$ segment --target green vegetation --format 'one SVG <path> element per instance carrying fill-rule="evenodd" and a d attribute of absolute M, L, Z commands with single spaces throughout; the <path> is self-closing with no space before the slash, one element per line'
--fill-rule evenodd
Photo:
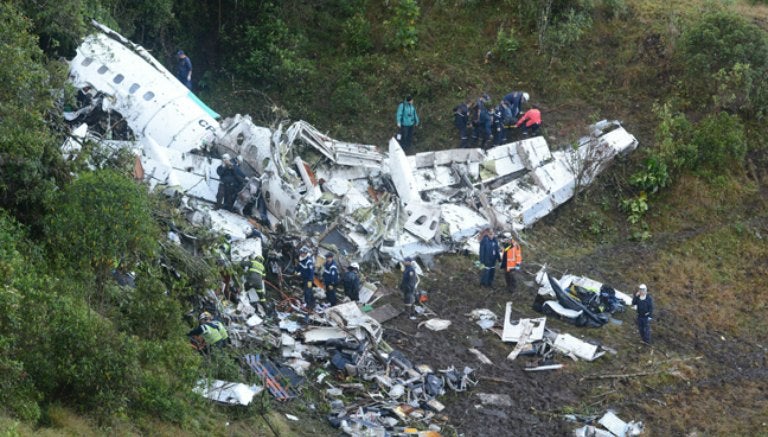
<path fill-rule="evenodd" d="M 527 90 L 542 109 L 548 139 L 555 148 L 581 136 L 588 121 L 619 117 L 640 140 L 641 149 L 576 199 L 568 211 L 535 229 L 542 234 L 534 254 L 577 267 L 590 260 L 625 280 L 660 284 L 659 302 L 671 316 L 662 331 L 684 354 L 718 353 L 716 346 L 690 347 L 716 330 L 724 338 L 765 343 L 768 326 L 753 315 L 765 313 L 766 235 L 765 169 L 768 164 L 768 132 L 764 122 L 768 109 L 768 37 L 764 2 L 565 0 L 487 2 L 471 0 L 362 0 L 201 2 L 188 0 L 101 0 L 49 2 L 14 0 L 0 3 L 0 283 L 0 426 L 12 435 L 42 432 L 37 426 L 60 426 L 78 434 L 161 432 L 169 435 L 223 430 L 202 417 L 247 419 L 227 410 L 210 408 L 191 396 L 190 388 L 199 376 L 239 377 L 233 357 L 223 352 L 201 360 L 185 343 L 187 299 L 212 284 L 217 273 L 211 266 L 162 241 L 162 229 L 176 218 L 125 173 L 118 160 L 105 159 L 89 147 L 77 163 L 63 162 L 58 149 L 66 132 L 58 107 L 67 71 L 59 56 L 71 56 L 93 17 L 116 29 L 171 66 L 176 49 L 184 48 L 194 61 L 196 91 L 222 114 L 251 113 L 265 125 L 280 113 L 306 119 L 336 138 L 383 145 L 394 131 L 394 107 L 407 94 L 414 94 L 423 124 L 416 132 L 417 150 L 449 148 L 457 143 L 450 110 L 457 102 L 488 92 L 495 101 L 513 89 Z M 645 411 L 655 435 L 689 432 L 674 415 L 699 424 L 710 434 L 744 435 L 765 432 L 756 421 L 723 420 L 709 425 L 709 407 L 721 396 L 734 396 L 734 385 L 708 386 L 697 393 L 682 391 L 657 396 L 669 406 L 659 413 L 644 400 L 631 400 L 647 388 L 633 382 L 610 396 Z M 654 390 L 676 381 L 675 371 L 693 379 L 728 370 L 713 362 L 686 364 L 681 360 L 648 383 Z M 112 279 L 113 269 L 136 272 L 136 288 L 119 287 Z M 83 163 L 87 157 L 97 157 L 103 168 L 89 173 Z M 745 382 L 742 394 L 759 398 L 761 386 Z M 705 312 L 689 308 L 692 295 Z M 750 411 L 747 404 L 735 402 L 737 410 Z M 572 233 L 557 231 L 572 222 Z"/>

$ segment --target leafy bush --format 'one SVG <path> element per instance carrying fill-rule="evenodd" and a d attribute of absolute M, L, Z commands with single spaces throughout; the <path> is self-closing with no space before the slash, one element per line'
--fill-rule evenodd
<path fill-rule="evenodd" d="M 728 105 L 738 101 L 736 107 L 748 116 L 763 116 L 768 108 L 768 89 L 764 79 L 768 71 L 768 36 L 764 30 L 731 13 L 718 11 L 706 14 L 693 26 L 685 32 L 679 42 L 680 61 L 685 69 L 685 87 L 690 97 L 697 103 L 712 104 L 708 96 L 715 94 L 715 103 Z"/>
<path fill-rule="evenodd" d="M 342 32 L 343 39 L 351 54 L 356 55 L 361 55 L 372 49 L 373 45 L 371 37 L 371 27 L 369 22 L 362 13 L 357 13 L 344 22 Z"/>
<path fill-rule="evenodd" d="M 151 255 L 155 252 L 159 232 L 151 215 L 147 193 L 144 187 L 111 170 L 100 170 L 84 174 L 63 190 L 52 207 L 52 212 L 47 218 L 48 243 L 52 254 L 59 264 L 84 274 L 95 274 L 97 285 L 102 286 L 117 262 L 129 270 L 142 256 Z"/>
<path fill-rule="evenodd" d="M 501 26 L 498 32 L 493 52 L 499 60 L 510 65 L 514 63 L 515 54 L 519 48 L 520 44 L 515 34 L 514 28 L 510 27 L 508 31 L 506 31 Z"/>
<path fill-rule="evenodd" d="M 578 41 L 589 31 L 592 26 L 592 18 L 587 12 L 570 9 L 556 20 L 553 21 L 553 25 L 549 27 L 544 35 L 543 40 L 545 46 L 550 52 L 554 53 L 571 46 Z"/>
<path fill-rule="evenodd" d="M 418 42 L 418 32 L 416 28 L 416 22 L 420 15 L 420 9 L 416 0 L 392 0 L 390 5 L 393 15 L 390 20 L 385 21 L 385 26 L 389 28 L 391 34 L 390 47 L 406 50 L 415 48 Z"/>
<path fill-rule="evenodd" d="M 697 168 L 713 175 L 721 174 L 730 171 L 742 169 L 747 147 L 743 126 L 738 117 L 724 112 L 717 113 L 709 115 L 697 124 L 692 139 L 693 143 L 698 151 L 698 159 Z"/>
<path fill-rule="evenodd" d="M 301 56 L 299 49 L 305 40 L 302 33 L 290 28 L 280 14 L 280 6 L 272 2 L 262 2 L 248 13 L 253 20 L 242 21 L 222 37 L 225 55 L 225 64 L 243 79 L 253 81 L 259 84 L 269 84 L 281 87 L 294 84 L 313 71 L 313 64 L 308 60 Z"/>

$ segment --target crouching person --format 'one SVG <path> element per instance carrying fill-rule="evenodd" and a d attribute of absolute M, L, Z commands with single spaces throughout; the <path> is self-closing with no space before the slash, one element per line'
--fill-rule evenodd
<path fill-rule="evenodd" d="M 195 343 L 194 338 L 196 337 L 204 339 L 204 344 L 197 344 L 196 347 L 202 353 L 208 353 L 212 347 L 224 347 L 228 338 L 228 333 L 226 328 L 222 322 L 214 319 L 210 313 L 206 311 L 200 314 L 199 319 L 199 326 L 188 332 L 187 335 L 193 338 L 193 344 Z"/>

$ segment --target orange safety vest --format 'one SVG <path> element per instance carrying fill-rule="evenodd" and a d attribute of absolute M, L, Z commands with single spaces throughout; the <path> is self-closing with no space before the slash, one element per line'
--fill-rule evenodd
<path fill-rule="evenodd" d="M 522 263 L 521 247 L 515 241 L 513 244 L 505 248 L 506 256 L 506 271 L 512 271 Z"/>

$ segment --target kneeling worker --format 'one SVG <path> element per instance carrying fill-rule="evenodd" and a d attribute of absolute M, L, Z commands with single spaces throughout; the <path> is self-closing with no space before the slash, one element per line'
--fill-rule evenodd
<path fill-rule="evenodd" d="M 202 337 L 205 342 L 205 348 L 197 348 L 202 351 L 207 351 L 211 346 L 223 347 L 228 337 L 228 333 L 226 328 L 223 323 L 217 320 L 213 320 L 212 315 L 206 311 L 199 315 L 199 326 L 196 328 L 188 332 L 187 335 L 193 337 L 198 336 Z"/>

